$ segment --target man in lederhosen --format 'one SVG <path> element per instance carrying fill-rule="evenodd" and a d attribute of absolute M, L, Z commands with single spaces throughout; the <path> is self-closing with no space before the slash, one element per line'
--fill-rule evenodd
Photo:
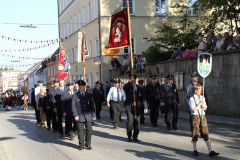
<path fill-rule="evenodd" d="M 94 106 L 92 101 L 92 97 L 90 93 L 85 92 L 85 88 L 86 84 L 83 80 L 78 80 L 77 82 L 79 86 L 79 92 L 78 92 L 73 95 L 72 102 L 72 107 L 73 115 L 75 119 L 77 127 L 78 133 L 79 146 L 78 148 L 79 150 L 83 150 L 85 145 L 85 148 L 86 149 L 90 150 L 92 149 L 91 145 L 92 129 L 92 120 L 94 120 L 96 119 L 95 115 L 95 111 Z M 86 129 L 85 140 L 85 144 L 84 143 L 84 128 Z"/>
<path fill-rule="evenodd" d="M 145 94 L 150 111 L 150 119 L 153 127 L 154 126 L 158 126 L 157 123 L 157 122 L 159 115 L 160 99 L 160 94 L 159 96 L 160 90 L 160 85 L 157 81 L 156 83 L 156 74 L 155 76 L 154 74 L 150 76 L 151 80 L 151 82 L 150 83 L 146 85 Z"/>
<path fill-rule="evenodd" d="M 140 120 L 141 110 L 141 106 L 144 105 L 144 113 L 147 113 L 147 103 L 144 94 L 142 94 L 140 89 L 136 84 L 136 75 L 132 76 L 129 74 L 130 81 L 123 87 L 124 92 L 125 90 L 126 96 L 126 100 L 124 104 L 125 110 L 126 108 L 127 119 L 126 126 L 127 130 L 128 142 L 132 142 L 132 137 L 135 142 L 139 142 L 138 137 L 140 126 Z M 134 85 L 135 92 L 136 110 L 136 115 L 135 113 L 134 106 L 133 91 L 133 87 Z M 134 130 L 132 134 L 132 131 L 132 127 L 134 127 Z"/>
<path fill-rule="evenodd" d="M 120 115 L 122 109 L 122 105 L 123 103 L 126 99 L 126 98 L 125 94 L 123 90 L 120 86 L 120 79 L 116 79 L 115 82 L 115 86 L 110 88 L 109 92 L 107 96 L 107 106 L 112 108 L 113 112 L 113 123 L 114 129 L 116 129 L 118 128 L 118 124 Z"/>
<path fill-rule="evenodd" d="M 172 76 L 171 74 L 166 77 L 167 81 L 168 82 L 163 84 L 162 83 L 160 92 L 161 100 L 161 104 L 165 109 L 165 122 L 167 126 L 168 131 L 169 130 L 171 129 L 170 117 L 171 111 L 173 115 L 172 124 L 172 128 L 176 130 L 179 128 L 177 128 L 178 112 L 178 108 L 180 105 L 178 94 L 178 92 L 176 86 L 173 82 L 173 74 Z"/>

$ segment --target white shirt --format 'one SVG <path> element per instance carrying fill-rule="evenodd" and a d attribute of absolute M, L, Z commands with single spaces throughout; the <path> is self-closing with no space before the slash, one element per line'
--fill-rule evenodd
<path fill-rule="evenodd" d="M 190 98 L 189 103 L 189 104 L 191 111 L 191 115 L 199 115 L 199 112 L 201 116 L 202 112 L 203 109 L 203 115 L 205 115 L 205 112 L 203 108 L 201 107 L 197 110 L 199 111 L 193 112 L 194 107 L 195 109 L 197 105 L 203 100 L 203 96 L 201 94 L 199 98 L 198 96 L 194 94 L 194 96 Z M 205 101 L 205 103 L 206 108 L 207 106 Z M 196 99 L 196 104 L 195 102 Z"/>
<path fill-rule="evenodd" d="M 40 86 L 39 86 L 35 88 L 35 102 L 37 102 L 37 96 L 40 92 Z"/>
<path fill-rule="evenodd" d="M 223 43 L 224 43 L 224 39 L 219 40 L 221 41 L 217 41 L 216 46 L 218 50 L 222 49 L 220 48 Z"/>
<path fill-rule="evenodd" d="M 198 48 L 199 49 L 205 49 L 206 44 L 202 41 L 199 45 Z M 202 51 L 198 51 L 198 53 L 204 52 Z"/>
<path fill-rule="evenodd" d="M 107 101 L 109 102 L 111 100 L 118 102 L 124 100 L 125 101 L 126 100 L 126 96 L 125 93 L 122 88 L 119 87 L 117 90 L 117 87 L 113 86 L 115 87 L 111 87 L 107 96 Z M 118 94 L 116 93 L 119 93 L 119 97 L 117 97 Z M 120 99 L 117 99 L 118 98 Z"/>

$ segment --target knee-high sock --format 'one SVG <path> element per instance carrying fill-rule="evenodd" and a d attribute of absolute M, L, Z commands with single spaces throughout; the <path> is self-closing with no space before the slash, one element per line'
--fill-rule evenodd
<path fill-rule="evenodd" d="M 197 142 L 193 142 L 193 150 L 196 151 L 197 151 Z"/>
<path fill-rule="evenodd" d="M 210 141 L 206 141 L 206 144 L 208 148 L 209 152 L 213 151 L 212 150 L 211 143 Z"/>

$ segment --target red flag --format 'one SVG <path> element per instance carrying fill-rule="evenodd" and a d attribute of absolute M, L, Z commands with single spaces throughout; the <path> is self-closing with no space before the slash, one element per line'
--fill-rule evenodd
<path fill-rule="evenodd" d="M 129 37 L 128 22 L 128 18 L 127 9 L 125 9 L 119 12 L 118 12 L 111 16 L 111 22 L 110 33 L 108 45 L 108 48 L 116 48 L 125 47 L 129 45 Z"/>
<path fill-rule="evenodd" d="M 63 79 L 67 78 L 68 70 L 68 61 L 66 55 L 65 49 L 63 48 L 61 48 L 59 52 L 59 60 L 58 69 L 57 78 L 59 79 Z"/>

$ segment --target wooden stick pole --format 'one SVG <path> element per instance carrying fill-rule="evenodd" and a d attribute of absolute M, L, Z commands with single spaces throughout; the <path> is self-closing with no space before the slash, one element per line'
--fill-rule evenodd
<path fill-rule="evenodd" d="M 131 76 L 134 77 L 134 71 L 133 66 L 134 68 L 134 61 L 133 63 L 134 58 L 132 50 L 132 45 L 131 30 L 131 26 L 130 13 L 129 4 L 129 0 L 127 0 L 127 7 L 128 17 L 128 21 L 129 37 L 130 48 L 131 64 Z M 133 84 L 133 93 L 134 109 L 134 118 L 137 118 L 136 113 L 136 107 L 135 92 L 135 84 Z"/>

